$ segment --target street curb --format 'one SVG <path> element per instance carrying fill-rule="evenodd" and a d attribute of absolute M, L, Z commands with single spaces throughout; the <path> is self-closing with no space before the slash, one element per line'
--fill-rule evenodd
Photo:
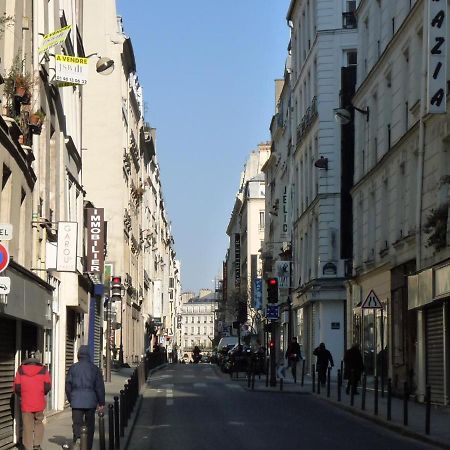
<path fill-rule="evenodd" d="M 143 396 L 140 392 L 138 399 L 136 407 L 130 419 L 129 424 L 125 433 L 123 440 L 124 444 L 120 446 L 121 450 L 125 450 L 127 449 L 135 426 L 136 420 L 139 414 L 143 400 Z M 142 389 L 140 390 L 142 391 L 145 389 L 151 375 L 167 366 L 167 362 L 155 368 L 150 370 Z"/>
<path fill-rule="evenodd" d="M 372 422 L 389 429 L 404 436 L 409 437 L 422 442 L 433 445 L 439 448 L 450 450 L 450 444 L 448 444 L 419 433 L 406 428 L 404 426 L 393 423 L 374 415 L 371 415 L 348 405 L 326 398 L 313 394 L 315 398 L 353 414 L 353 415 Z"/>

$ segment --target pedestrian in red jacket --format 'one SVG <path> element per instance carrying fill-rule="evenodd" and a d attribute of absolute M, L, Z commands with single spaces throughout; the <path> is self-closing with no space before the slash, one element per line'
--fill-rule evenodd
<path fill-rule="evenodd" d="M 21 409 L 22 413 L 23 431 L 22 441 L 26 450 L 39 450 L 43 439 L 44 431 L 43 421 L 46 404 L 45 395 L 51 390 L 51 378 L 48 369 L 33 355 L 32 357 L 23 361 L 16 374 L 14 382 L 14 391 L 20 398 Z"/>

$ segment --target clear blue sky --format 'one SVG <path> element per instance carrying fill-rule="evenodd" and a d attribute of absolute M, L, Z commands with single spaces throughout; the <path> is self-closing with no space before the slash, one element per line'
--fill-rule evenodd
<path fill-rule="evenodd" d="M 124 18 L 125 33 L 131 37 L 135 54 L 138 74 L 144 89 L 144 98 L 147 106 L 146 119 L 157 131 L 157 154 L 160 166 L 165 203 L 174 236 L 177 256 L 181 261 L 182 287 L 184 291 L 213 287 L 212 281 L 221 269 L 227 246 L 226 230 L 238 188 L 240 174 L 248 154 L 258 143 L 270 139 L 269 124 L 274 111 L 274 80 L 283 76 L 289 33 L 285 18 L 290 0 L 117 0 L 118 13 Z"/>

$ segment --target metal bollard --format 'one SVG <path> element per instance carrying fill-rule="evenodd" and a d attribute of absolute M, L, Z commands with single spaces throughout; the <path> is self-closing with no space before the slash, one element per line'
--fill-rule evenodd
<path fill-rule="evenodd" d="M 123 420 L 124 428 L 126 428 L 128 423 L 128 386 L 126 383 L 124 386 L 124 395 L 123 414 Z"/>
<path fill-rule="evenodd" d="M 114 450 L 114 408 L 112 404 L 108 405 L 108 417 L 109 431 L 108 436 L 109 446 L 109 450 Z"/>
<path fill-rule="evenodd" d="M 374 391 L 375 389 L 374 396 L 374 415 L 378 415 L 378 396 L 379 392 L 378 385 L 378 376 L 375 376 L 374 379 Z"/>
<path fill-rule="evenodd" d="M 283 391 L 283 387 L 284 379 L 282 378 L 280 378 L 280 391 Z"/>
<path fill-rule="evenodd" d="M 247 387 L 250 388 L 251 384 L 251 375 L 249 370 L 247 373 Z"/>
<path fill-rule="evenodd" d="M 120 390 L 120 406 L 119 410 L 120 414 L 120 437 L 124 437 L 124 405 L 125 401 L 124 396 L 124 390 Z"/>
<path fill-rule="evenodd" d="M 337 396 L 338 402 L 342 401 L 341 400 L 341 381 L 342 383 L 341 376 L 341 369 L 338 369 L 337 374 L 337 389 L 338 387 Z"/>
<path fill-rule="evenodd" d="M 408 405 L 409 395 L 407 382 L 404 382 L 404 389 L 403 408 L 403 422 L 405 426 L 408 426 Z"/>
<path fill-rule="evenodd" d="M 251 389 L 254 390 L 255 384 L 255 372 L 253 372 L 252 376 Z"/>
<path fill-rule="evenodd" d="M 392 418 L 392 383 L 391 378 L 388 378 L 387 383 L 387 419 L 389 422 Z"/>
<path fill-rule="evenodd" d="M 329 399 L 330 395 L 330 383 L 331 373 L 331 369 L 332 368 L 328 367 L 327 372 L 327 396 Z"/>
<path fill-rule="evenodd" d="M 431 388 L 430 386 L 426 386 L 426 399 L 425 397 L 426 405 L 425 428 L 425 431 L 428 436 L 430 433 L 430 428 L 431 408 Z"/>
<path fill-rule="evenodd" d="M 362 380 L 362 385 L 361 404 L 361 408 L 364 412 L 366 405 L 366 394 L 367 382 L 367 378 L 365 373 L 363 373 Z"/>
<path fill-rule="evenodd" d="M 120 419 L 119 402 L 119 398 L 118 396 L 114 396 L 114 426 L 115 442 L 115 446 L 116 450 L 120 450 Z"/>
<path fill-rule="evenodd" d="M 353 384 L 351 384 L 350 389 L 350 405 L 353 406 L 354 406 L 354 400 L 355 390 Z"/>
<path fill-rule="evenodd" d="M 270 386 L 269 385 L 269 360 L 267 357 L 266 364 L 266 387 Z"/>
<path fill-rule="evenodd" d="M 98 414 L 98 418 L 99 438 L 99 442 L 100 450 L 104 450 L 106 449 L 105 438 L 105 434 L 104 417 L 104 413 L 105 412 L 101 411 Z"/>
<path fill-rule="evenodd" d="M 315 393 L 315 364 L 312 364 L 312 392 Z"/>
<path fill-rule="evenodd" d="M 87 450 L 88 448 L 88 432 L 86 424 L 81 427 L 80 442 L 80 450 Z"/>
<path fill-rule="evenodd" d="M 303 359 L 302 362 L 302 368 L 301 383 L 302 388 L 304 385 L 305 368 L 305 359 Z"/>

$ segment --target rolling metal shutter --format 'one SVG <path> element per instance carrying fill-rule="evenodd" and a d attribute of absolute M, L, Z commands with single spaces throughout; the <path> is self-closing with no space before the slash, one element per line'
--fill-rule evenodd
<path fill-rule="evenodd" d="M 100 315 L 100 304 L 101 300 L 97 298 L 96 303 L 95 312 L 94 335 L 94 364 L 100 367 L 100 359 L 102 350 L 101 345 L 101 335 L 102 319 Z"/>
<path fill-rule="evenodd" d="M 15 400 L 12 396 L 12 389 L 15 372 L 15 340 L 16 332 L 15 321 L 3 318 L 0 321 L 0 449 L 6 449 L 14 446 L 13 440 L 14 438 L 13 419 L 11 409 L 11 400 Z"/>
<path fill-rule="evenodd" d="M 70 367 L 74 362 L 74 350 L 76 334 L 76 315 L 74 311 L 68 308 L 67 312 L 66 335 L 66 346 L 65 369 L 66 375 Z"/>
<path fill-rule="evenodd" d="M 431 401 L 434 403 L 445 403 L 444 380 L 444 333 L 443 320 L 444 312 L 442 304 L 426 310 L 426 383 L 431 386 Z"/>

